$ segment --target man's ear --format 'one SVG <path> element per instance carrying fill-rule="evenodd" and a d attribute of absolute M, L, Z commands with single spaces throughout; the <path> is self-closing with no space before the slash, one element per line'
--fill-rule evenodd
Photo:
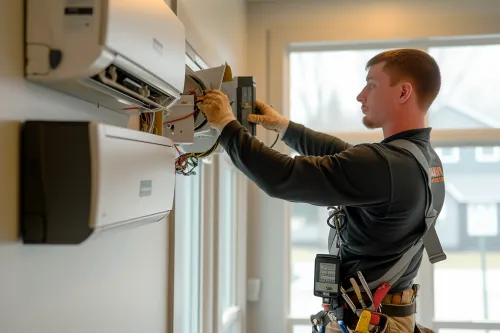
<path fill-rule="evenodd" d="M 403 104 L 407 102 L 411 95 L 413 89 L 411 83 L 407 82 L 403 82 L 401 86 L 400 93 L 400 103 Z"/>

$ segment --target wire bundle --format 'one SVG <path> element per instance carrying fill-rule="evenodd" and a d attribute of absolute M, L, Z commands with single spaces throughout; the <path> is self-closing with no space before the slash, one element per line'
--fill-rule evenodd
<path fill-rule="evenodd" d="M 204 152 L 198 153 L 188 153 L 182 154 L 177 158 L 175 162 L 176 172 L 178 174 L 185 175 L 183 176 L 195 175 L 194 169 L 199 165 L 198 159 L 207 157 L 213 153 L 217 149 L 219 145 L 219 137 L 212 147 L 208 150 Z"/>
<path fill-rule="evenodd" d="M 147 132 L 150 133 L 157 134 L 157 129 L 154 124 L 155 118 L 155 113 L 153 112 L 146 112 L 141 114 L 141 131 Z"/>

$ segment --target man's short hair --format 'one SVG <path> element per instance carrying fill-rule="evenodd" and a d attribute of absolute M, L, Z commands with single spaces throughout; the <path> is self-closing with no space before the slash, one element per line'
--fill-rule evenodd
<path fill-rule="evenodd" d="M 374 65 L 381 63 L 385 63 L 383 69 L 385 73 L 391 77 L 391 85 L 396 84 L 402 80 L 407 80 L 411 82 L 417 95 L 419 106 L 427 111 L 439 93 L 441 85 L 441 76 L 439 67 L 434 58 L 425 52 L 417 49 L 396 49 L 382 52 L 373 57 L 367 62 L 366 69 L 368 69 Z"/>

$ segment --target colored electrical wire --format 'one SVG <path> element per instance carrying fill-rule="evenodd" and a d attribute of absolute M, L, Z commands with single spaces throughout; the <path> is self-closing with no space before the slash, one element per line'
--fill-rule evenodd
<path fill-rule="evenodd" d="M 219 144 L 219 139 L 218 137 L 213 146 L 208 150 L 204 152 L 198 153 L 188 153 L 180 155 L 175 161 L 176 171 L 177 174 L 181 174 L 187 176 L 194 174 L 194 169 L 198 166 L 199 162 L 198 159 L 205 158 L 209 156 L 218 148 Z"/>
<path fill-rule="evenodd" d="M 194 112 L 191 113 L 187 115 L 173 120 L 166 121 L 162 124 L 164 125 L 173 123 L 179 121 L 186 119 L 194 115 Z"/>

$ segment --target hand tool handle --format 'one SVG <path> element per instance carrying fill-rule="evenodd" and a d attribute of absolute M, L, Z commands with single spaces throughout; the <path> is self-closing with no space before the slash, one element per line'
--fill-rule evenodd
<path fill-rule="evenodd" d="M 369 298 L 372 302 L 373 304 L 373 296 L 367 282 L 366 281 L 361 271 L 357 271 L 358 277 L 363 287 Z"/>
<path fill-rule="evenodd" d="M 363 309 L 366 309 L 366 306 L 363 300 L 360 289 L 355 279 L 354 278 L 350 278 L 350 281 L 352 285 L 356 295 Z"/>
<path fill-rule="evenodd" d="M 365 333 L 369 333 L 368 329 L 370 324 L 371 314 L 369 311 L 365 310 L 361 313 L 361 314 L 360 318 L 356 326 L 355 332 Z"/>
<path fill-rule="evenodd" d="M 342 296 L 348 305 L 355 314 L 356 314 L 356 307 L 349 297 L 345 291 L 343 287 L 340 288 Z"/>
<path fill-rule="evenodd" d="M 383 299 L 386 295 L 392 286 L 387 283 L 384 283 L 378 287 L 373 296 L 374 297 L 374 301 L 373 306 L 374 304 L 375 309 L 377 309 L 381 303 Z"/>

